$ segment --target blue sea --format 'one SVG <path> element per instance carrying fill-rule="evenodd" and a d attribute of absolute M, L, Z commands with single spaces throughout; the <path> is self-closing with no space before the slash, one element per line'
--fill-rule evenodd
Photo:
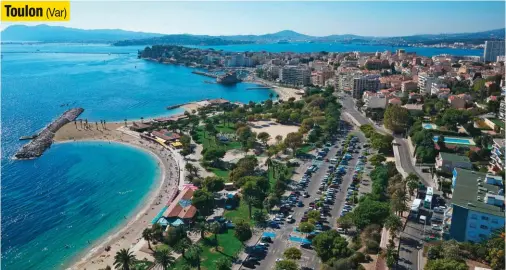
<path fill-rule="evenodd" d="M 293 52 L 297 53 L 318 52 L 322 51 L 331 52 L 350 52 L 354 51 L 365 52 L 382 52 L 387 50 L 392 52 L 398 49 L 404 49 L 408 52 L 416 52 L 417 55 L 430 57 L 435 55 L 444 54 L 449 54 L 459 56 L 479 56 L 483 55 L 483 50 L 479 49 L 463 49 L 441 48 L 419 47 L 404 47 L 380 45 L 370 45 L 351 43 L 347 44 L 341 43 L 290 43 L 286 44 L 248 44 L 236 45 L 214 46 L 194 46 L 200 48 L 212 48 L 216 50 L 221 50 L 235 52 L 242 52 L 247 51 L 254 52 L 263 51 L 276 53 L 277 52 Z"/>
<path fill-rule="evenodd" d="M 43 44 L 39 45 L 2 45 L 2 72 L 1 77 L 2 119 L 2 211 L 2 269 L 56 269 L 63 268 L 84 250 L 92 246 L 88 243 L 100 238 L 125 221 L 124 216 L 130 217 L 135 215 L 135 209 L 153 185 L 159 173 L 155 159 L 142 151 L 119 144 L 93 143 L 75 143 L 55 144 L 39 159 L 28 161 L 15 161 L 10 158 L 23 143 L 17 139 L 21 136 L 33 134 L 68 108 L 65 104 L 86 108 L 81 117 L 92 121 L 133 119 L 182 113 L 178 110 L 166 111 L 167 106 L 207 98 L 223 98 L 239 102 L 260 101 L 268 98 L 271 90 L 245 90 L 253 84 L 239 84 L 231 86 L 204 83 L 208 78 L 193 74 L 189 68 L 162 64 L 137 59 L 137 47 L 113 47 L 106 45 Z"/>
<path fill-rule="evenodd" d="M 99 143 L 69 143 L 53 145 L 41 158 L 29 161 L 15 161 L 10 158 L 24 142 L 18 141 L 18 137 L 35 133 L 68 108 L 79 106 L 86 109 L 82 116 L 90 121 L 105 120 L 120 121 L 180 113 L 180 110 L 166 111 L 167 106 L 208 98 L 223 98 L 239 102 L 260 101 L 268 98 L 270 90 L 245 90 L 254 85 L 243 83 L 231 86 L 203 83 L 209 79 L 191 73 L 191 69 L 185 67 L 160 64 L 137 59 L 137 50 L 143 47 L 114 47 L 98 44 L 38 44 L 34 45 L 2 45 L 1 82 L 2 159 L 1 170 L 2 177 L 1 196 L 2 260 L 1 265 L 3 269 L 61 269 L 91 245 L 87 241 L 93 243 L 124 222 L 124 217 L 131 217 L 158 177 L 159 171 L 155 160 L 140 150 L 117 144 Z M 371 51 L 384 51 L 378 47 L 351 47 L 346 44 L 264 44 L 260 45 L 214 46 L 218 48 L 231 51 L 349 51 L 356 50 Z M 420 48 L 420 55 L 447 53 L 459 55 L 481 55 L 480 50 L 463 50 Z M 415 51 L 415 47 L 406 50 Z"/>

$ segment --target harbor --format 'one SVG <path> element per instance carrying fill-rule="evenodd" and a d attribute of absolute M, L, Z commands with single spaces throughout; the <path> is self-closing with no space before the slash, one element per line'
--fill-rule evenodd
<path fill-rule="evenodd" d="M 15 159 L 33 159 L 39 157 L 43 154 L 45 150 L 51 147 L 55 133 L 62 127 L 66 124 L 76 120 L 75 119 L 85 110 L 82 108 L 73 108 L 66 111 L 60 116 L 43 129 L 33 140 L 23 146 L 19 149 L 15 155 Z"/>

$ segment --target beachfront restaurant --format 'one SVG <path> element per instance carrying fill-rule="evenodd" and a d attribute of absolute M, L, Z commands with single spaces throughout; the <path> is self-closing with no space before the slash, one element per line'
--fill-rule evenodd
<path fill-rule="evenodd" d="M 192 198 L 194 193 L 194 187 L 186 186 L 170 204 L 162 215 L 166 220 L 168 224 L 166 225 L 175 226 L 180 226 L 184 224 L 187 225 L 191 223 L 196 214 L 197 210 L 191 203 Z"/>

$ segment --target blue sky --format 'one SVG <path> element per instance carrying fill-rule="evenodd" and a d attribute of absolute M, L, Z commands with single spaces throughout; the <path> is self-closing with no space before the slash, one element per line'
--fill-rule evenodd
<path fill-rule="evenodd" d="M 472 32 L 502 28 L 505 24 L 505 2 L 467 2 L 463 1 L 441 2 L 241 2 L 117 2 L 71 2 L 71 22 L 56 24 L 72 27 L 87 29 L 120 29 L 171 34 L 182 33 L 220 35 L 247 34 L 263 34 L 288 29 L 306 34 L 320 36 L 334 34 L 350 34 L 380 36 L 388 36 L 441 33 Z"/>

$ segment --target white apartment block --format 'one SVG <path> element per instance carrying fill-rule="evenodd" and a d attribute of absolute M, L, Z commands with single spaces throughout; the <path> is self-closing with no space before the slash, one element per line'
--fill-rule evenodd
<path fill-rule="evenodd" d="M 434 75 L 425 73 L 426 72 L 423 72 L 418 74 L 418 87 L 420 91 L 421 94 L 427 94 L 431 93 L 432 83 L 437 81 L 437 79 Z"/>
<path fill-rule="evenodd" d="M 440 91 L 443 88 L 447 88 L 447 85 L 443 83 L 436 81 L 431 84 L 431 89 L 430 94 L 437 95 Z"/>

